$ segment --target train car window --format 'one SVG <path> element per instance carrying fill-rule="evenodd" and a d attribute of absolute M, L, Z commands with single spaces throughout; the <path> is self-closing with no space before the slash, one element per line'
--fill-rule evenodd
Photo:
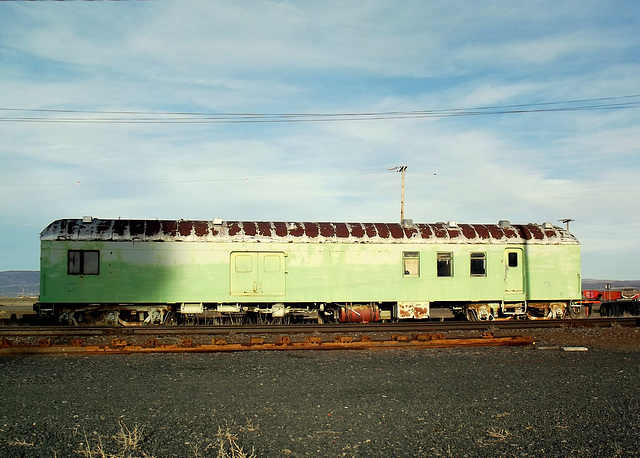
<path fill-rule="evenodd" d="M 81 256 L 81 252 L 76 250 L 68 250 L 68 275 L 77 275 L 81 274 L 81 262 L 80 260 Z"/>
<path fill-rule="evenodd" d="M 406 277 L 418 277 L 420 272 L 419 265 L 419 252 L 403 252 L 403 275 Z"/>
<path fill-rule="evenodd" d="M 518 265 L 518 253 L 516 252 L 509 252 L 508 255 L 508 266 L 511 267 L 517 267 Z"/>
<path fill-rule="evenodd" d="M 470 253 L 470 276 L 486 276 L 486 253 L 480 252 L 475 253 Z"/>
<path fill-rule="evenodd" d="M 99 251 L 83 251 L 83 268 L 84 274 L 89 275 L 99 275 Z"/>
<path fill-rule="evenodd" d="M 453 277 L 453 265 L 452 267 L 453 259 L 453 253 L 449 252 L 437 252 L 437 277 Z"/>
<path fill-rule="evenodd" d="M 99 275 L 99 270 L 100 258 L 98 250 L 68 250 L 68 275 Z"/>

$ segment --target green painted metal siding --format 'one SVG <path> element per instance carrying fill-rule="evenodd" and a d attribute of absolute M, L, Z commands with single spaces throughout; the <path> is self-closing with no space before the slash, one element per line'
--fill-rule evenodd
<path fill-rule="evenodd" d="M 257 244 L 250 242 L 136 242 L 43 240 L 41 266 L 41 303 L 58 303 L 273 302 L 477 301 L 502 300 L 505 292 L 505 248 L 521 247 L 524 263 L 524 300 L 580 299 L 580 245 L 541 245 L 468 244 L 282 243 Z M 283 273 L 267 280 L 259 294 L 234 291 L 231 282 L 231 253 L 244 253 L 258 257 L 258 253 L 278 253 L 282 255 Z M 67 275 L 67 251 L 71 250 L 100 250 L 100 275 Z M 437 277 L 437 252 L 453 253 L 453 277 Z M 472 252 L 486 253 L 486 276 L 470 276 L 470 256 Z M 403 269 L 404 252 L 419 252 L 419 276 L 405 276 Z"/>

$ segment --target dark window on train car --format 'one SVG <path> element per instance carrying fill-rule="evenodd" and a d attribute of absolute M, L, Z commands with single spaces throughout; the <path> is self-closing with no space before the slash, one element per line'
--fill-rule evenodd
<path fill-rule="evenodd" d="M 420 259 L 419 256 L 419 252 L 403 252 L 403 275 L 406 277 L 418 277 L 420 273 L 419 263 Z"/>
<path fill-rule="evenodd" d="M 68 275 L 99 275 L 99 270 L 100 256 L 98 250 L 68 250 Z"/>
<path fill-rule="evenodd" d="M 486 253 L 480 252 L 470 253 L 470 276 L 486 276 Z"/>
<path fill-rule="evenodd" d="M 453 277 L 453 253 L 449 252 L 437 252 L 437 277 Z"/>
<path fill-rule="evenodd" d="M 508 255 L 508 266 L 511 267 L 517 267 L 518 265 L 518 253 L 516 252 L 509 252 Z"/>

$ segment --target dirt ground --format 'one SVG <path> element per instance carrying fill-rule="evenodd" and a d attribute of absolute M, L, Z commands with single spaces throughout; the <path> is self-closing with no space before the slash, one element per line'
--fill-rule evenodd
<path fill-rule="evenodd" d="M 590 348 L 595 348 L 617 350 L 629 350 L 640 351 L 640 328 L 636 327 L 627 327 L 615 326 L 607 328 L 574 328 L 537 330 L 530 332 L 536 339 L 536 345 L 539 349 L 545 346 L 580 346 Z M 522 331 L 521 335 L 528 335 L 526 331 Z"/>

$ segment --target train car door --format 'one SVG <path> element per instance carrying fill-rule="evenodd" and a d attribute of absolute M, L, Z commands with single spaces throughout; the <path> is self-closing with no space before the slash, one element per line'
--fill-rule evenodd
<path fill-rule="evenodd" d="M 504 261 L 505 265 L 504 298 L 506 300 L 524 300 L 524 261 L 523 250 L 520 248 L 509 248 L 505 250 L 505 257 Z"/>
<path fill-rule="evenodd" d="M 230 259 L 230 294 L 235 295 L 280 296 L 285 295 L 286 285 L 285 255 L 281 252 L 232 252 Z"/>

